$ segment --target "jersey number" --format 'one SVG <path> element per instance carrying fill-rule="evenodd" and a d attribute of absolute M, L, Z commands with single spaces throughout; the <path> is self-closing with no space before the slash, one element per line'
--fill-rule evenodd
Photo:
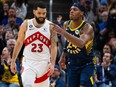
<path fill-rule="evenodd" d="M 43 50 L 42 46 L 43 48 L 43 44 L 37 44 L 33 43 L 32 46 L 32 47 L 31 51 L 34 52 L 42 52 Z"/>
<path fill-rule="evenodd" d="M 67 47 L 68 48 L 72 48 L 73 46 L 76 50 L 77 46 L 73 44 L 72 44 L 70 41 Z"/>

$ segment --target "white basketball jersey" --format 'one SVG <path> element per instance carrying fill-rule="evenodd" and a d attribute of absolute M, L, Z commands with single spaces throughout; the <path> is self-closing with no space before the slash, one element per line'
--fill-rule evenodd
<path fill-rule="evenodd" d="M 45 60 L 49 61 L 50 59 L 50 49 L 49 51 L 50 43 L 50 25 L 49 25 L 51 22 L 47 20 L 45 20 L 45 22 L 43 26 L 39 28 L 35 27 L 33 23 L 33 19 L 29 20 L 27 22 L 27 29 L 25 37 L 25 42 L 24 40 L 25 45 L 24 52 L 23 51 L 24 58 L 31 60 L 35 60 L 39 61 L 41 60 Z"/>

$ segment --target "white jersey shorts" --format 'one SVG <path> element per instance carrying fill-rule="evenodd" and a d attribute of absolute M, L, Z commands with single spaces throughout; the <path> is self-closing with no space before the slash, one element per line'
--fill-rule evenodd
<path fill-rule="evenodd" d="M 40 61 L 26 60 L 24 57 L 23 59 L 22 65 L 22 69 L 21 73 L 23 74 L 21 74 L 23 86 L 26 87 L 49 87 L 49 75 L 48 77 L 49 69 L 49 61 Z"/>

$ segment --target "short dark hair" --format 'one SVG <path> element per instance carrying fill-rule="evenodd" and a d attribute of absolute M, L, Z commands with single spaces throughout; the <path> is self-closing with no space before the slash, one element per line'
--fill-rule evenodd
<path fill-rule="evenodd" d="M 72 6 L 74 6 L 78 8 L 83 12 L 84 12 L 84 16 L 86 17 L 87 16 L 87 12 L 84 6 L 79 3 L 81 2 L 75 2 L 75 4 L 74 2 Z"/>
<path fill-rule="evenodd" d="M 46 6 L 45 2 L 41 1 L 37 1 L 39 2 L 35 2 L 33 9 L 33 10 L 37 10 L 38 7 L 43 8 L 43 9 L 48 7 Z"/>
<path fill-rule="evenodd" d="M 112 50 L 113 50 L 111 45 L 109 44 L 105 44 L 104 47 L 105 45 L 109 46 L 109 47 L 111 51 L 112 54 Z"/>

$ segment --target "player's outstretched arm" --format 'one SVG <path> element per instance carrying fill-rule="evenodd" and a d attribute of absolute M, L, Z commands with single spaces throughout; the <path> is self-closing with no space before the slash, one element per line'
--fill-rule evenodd
<path fill-rule="evenodd" d="M 17 41 L 14 48 L 13 53 L 11 64 L 11 68 L 10 66 L 11 70 L 11 72 L 15 74 L 16 72 L 16 67 L 15 62 L 18 55 L 20 51 L 23 44 L 25 35 L 26 27 L 27 26 L 25 21 L 20 27 L 20 29 L 18 35 Z"/>
<path fill-rule="evenodd" d="M 62 35 L 68 40 L 74 44 L 75 45 L 81 48 L 83 48 L 88 41 L 93 39 L 94 38 L 94 34 L 92 26 L 90 24 L 86 24 L 86 26 L 84 26 L 82 30 L 79 38 L 72 35 L 65 31 L 61 28 L 58 26 L 54 24 L 50 24 L 55 27 L 52 27 L 52 31 L 53 30 Z"/>

